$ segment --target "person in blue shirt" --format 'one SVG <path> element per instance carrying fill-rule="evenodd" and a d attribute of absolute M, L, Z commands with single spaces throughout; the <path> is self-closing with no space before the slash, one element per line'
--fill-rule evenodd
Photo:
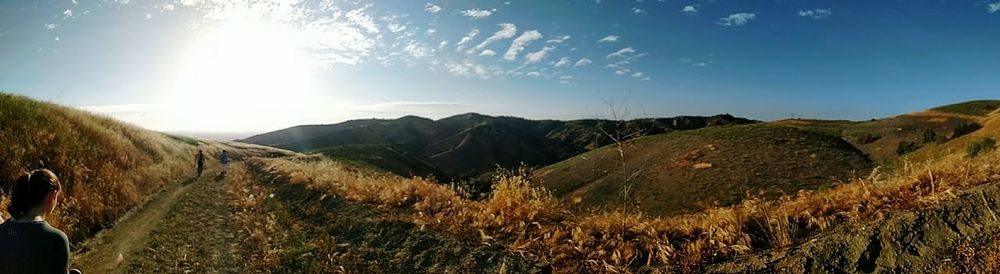
<path fill-rule="evenodd" d="M 227 152 L 223 149 L 219 157 L 219 159 L 222 167 L 222 171 L 221 174 L 224 175 L 227 173 L 227 169 L 229 161 L 229 157 Z"/>

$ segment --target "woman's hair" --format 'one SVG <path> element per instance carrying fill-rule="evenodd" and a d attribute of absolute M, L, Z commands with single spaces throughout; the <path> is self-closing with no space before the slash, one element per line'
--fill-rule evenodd
<path fill-rule="evenodd" d="M 51 193 L 61 191 L 61 185 L 56 175 L 48 169 L 38 169 L 19 177 L 15 183 L 11 197 L 11 202 L 7 209 L 13 218 L 20 218 L 29 210 L 37 206 L 41 205 L 46 198 Z"/>

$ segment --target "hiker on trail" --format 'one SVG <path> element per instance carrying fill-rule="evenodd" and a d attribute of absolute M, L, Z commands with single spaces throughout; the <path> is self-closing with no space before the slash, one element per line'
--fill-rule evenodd
<path fill-rule="evenodd" d="M 56 175 L 47 169 L 38 169 L 17 179 L 10 197 L 10 204 L 6 210 L 13 217 L 0 225 L 0 273 L 79 273 L 78 269 L 68 270 L 70 251 L 68 238 L 63 232 L 49 225 L 44 219 L 57 207 L 61 185 Z"/>
<path fill-rule="evenodd" d="M 204 163 L 205 158 L 203 153 L 202 150 L 199 150 L 195 160 L 196 160 L 197 172 L 198 177 L 200 177 L 201 176 L 203 171 Z"/>
<path fill-rule="evenodd" d="M 221 164 L 222 168 L 222 174 L 225 175 L 227 171 L 227 167 L 229 162 L 229 158 L 228 153 L 224 150 L 223 149 L 219 157 L 219 160 Z"/>

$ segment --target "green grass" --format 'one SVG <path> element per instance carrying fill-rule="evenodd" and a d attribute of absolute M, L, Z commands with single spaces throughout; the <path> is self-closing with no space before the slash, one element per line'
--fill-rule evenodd
<path fill-rule="evenodd" d="M 432 176 L 441 179 L 446 179 L 447 175 L 429 164 L 417 158 L 416 156 L 395 147 L 389 144 L 356 144 L 352 145 L 345 145 L 309 151 L 312 153 L 320 153 L 329 157 L 332 159 L 349 163 L 354 165 L 371 169 L 382 170 L 406 177 L 415 176 L 428 177 Z"/>
<path fill-rule="evenodd" d="M 984 116 L 994 111 L 998 108 L 1000 108 L 1000 100 L 975 100 L 977 101 L 972 101 L 954 104 L 934 108 L 931 110 L 935 110 L 944 112 L 968 115 L 977 116 Z"/>

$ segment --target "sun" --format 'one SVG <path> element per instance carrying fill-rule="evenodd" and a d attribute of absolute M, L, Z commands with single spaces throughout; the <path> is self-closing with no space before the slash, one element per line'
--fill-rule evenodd
<path fill-rule="evenodd" d="M 243 19 L 228 21 L 201 31 L 199 36 L 191 43 L 176 67 L 172 88 L 164 93 L 170 123 L 173 127 L 194 131 L 248 131 L 285 126 L 294 123 L 302 112 L 295 109 L 310 102 L 316 91 L 314 67 L 298 45 L 295 31 L 282 25 L 262 20 Z"/>

